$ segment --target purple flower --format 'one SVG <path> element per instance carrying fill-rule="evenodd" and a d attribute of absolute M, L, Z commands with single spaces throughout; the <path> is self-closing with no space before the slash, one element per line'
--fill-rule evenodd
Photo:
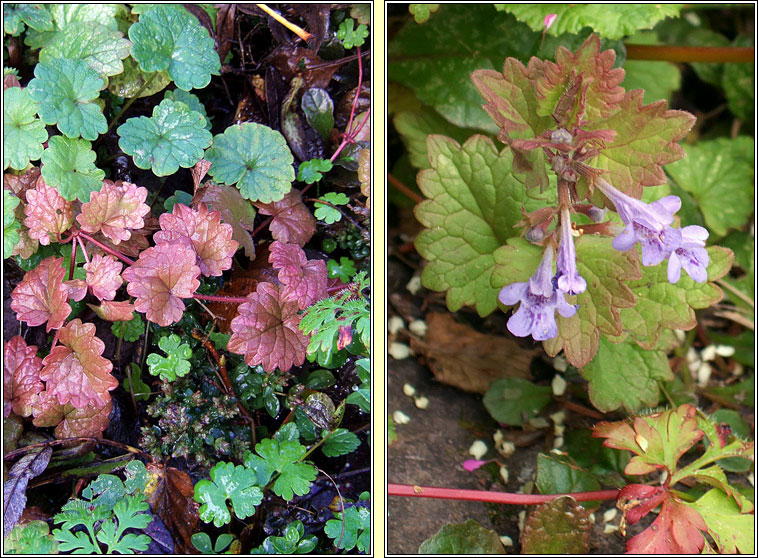
<path fill-rule="evenodd" d="M 561 210 L 561 235 L 556 264 L 557 266 L 557 272 L 556 276 L 558 289 L 564 293 L 572 295 L 583 293 L 586 289 L 586 281 L 580 276 L 576 267 L 576 255 L 571 228 L 571 222 L 568 207 Z"/>
<path fill-rule="evenodd" d="M 705 241 L 708 237 L 708 231 L 702 227 L 693 225 L 681 228 L 681 246 L 675 249 L 670 256 L 667 271 L 668 280 L 672 283 L 678 282 L 682 267 L 694 281 L 701 283 L 707 280 L 707 268 L 709 261 L 709 256 L 704 247 Z"/>
<path fill-rule="evenodd" d="M 507 326 L 511 333 L 520 337 L 531 335 L 535 340 L 540 341 L 552 338 L 557 335 L 557 325 L 555 319 L 555 310 L 565 317 L 572 317 L 576 311 L 576 307 L 565 302 L 564 293 L 556 289 L 552 281 L 553 277 L 552 266 L 554 251 L 552 245 L 548 245 L 539 266 L 532 277 L 526 282 L 508 285 L 502 289 L 499 295 L 499 299 L 503 304 L 510 305 L 521 303 L 518 309 L 509 320 Z"/>

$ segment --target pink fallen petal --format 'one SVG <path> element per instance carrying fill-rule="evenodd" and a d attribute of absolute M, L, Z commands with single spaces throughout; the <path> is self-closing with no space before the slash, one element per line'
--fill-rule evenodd
<path fill-rule="evenodd" d="M 469 459 L 464 461 L 462 465 L 465 470 L 471 472 L 479 468 L 488 462 L 488 461 Z"/>
<path fill-rule="evenodd" d="M 545 27 L 545 30 L 549 29 L 557 18 L 557 14 L 548 14 L 544 19 L 543 23 Z"/>

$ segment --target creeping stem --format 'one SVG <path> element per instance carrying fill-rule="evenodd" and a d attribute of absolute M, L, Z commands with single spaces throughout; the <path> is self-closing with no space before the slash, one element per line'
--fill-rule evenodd
<path fill-rule="evenodd" d="M 429 498 L 463 500 L 516 505 L 535 505 L 545 503 L 563 496 L 571 496 L 576 502 L 615 499 L 618 495 L 619 491 L 615 489 L 599 491 L 562 494 L 533 495 L 486 491 L 408 485 L 388 483 L 388 496 L 401 496 Z"/>

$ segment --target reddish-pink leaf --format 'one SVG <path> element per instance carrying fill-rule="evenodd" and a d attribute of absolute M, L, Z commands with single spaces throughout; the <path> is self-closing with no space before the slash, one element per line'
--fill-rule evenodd
<path fill-rule="evenodd" d="M 26 192 L 34 188 L 41 174 L 41 168 L 33 166 L 20 175 L 5 173 L 3 178 L 4 184 L 4 188 L 9 190 L 25 203 L 27 201 Z"/>
<path fill-rule="evenodd" d="M 83 436 L 100 436 L 107 427 L 113 406 L 111 398 L 101 407 L 89 402 L 83 409 L 77 409 L 70 403 L 61 406 L 56 396 L 48 391 L 43 391 L 40 395 L 35 406 L 33 424 L 42 427 L 50 427 L 55 426 L 55 436 L 59 439 Z"/>
<path fill-rule="evenodd" d="M 255 251 L 252 237 L 250 233 L 254 228 L 256 212 L 254 207 L 250 201 L 243 198 L 237 188 L 229 186 L 212 184 L 208 184 L 197 191 L 192 201 L 193 208 L 202 203 L 208 205 L 211 209 L 219 212 L 223 222 L 232 226 L 234 239 L 244 248 L 246 256 L 251 259 L 255 259 Z"/>
<path fill-rule="evenodd" d="M 42 359 L 36 356 L 37 347 L 33 345 L 29 347 L 21 336 L 15 336 L 5 343 L 3 379 L 4 415 L 6 419 L 10 414 L 11 410 L 16 414 L 23 417 L 30 416 L 38 394 L 43 390 L 44 386 L 40 380 L 39 375 L 42 365 Z"/>
<path fill-rule="evenodd" d="M 278 368 L 283 371 L 287 371 L 294 365 L 301 365 L 304 361 L 308 339 L 298 328 L 300 320 L 297 303 L 285 301 L 279 287 L 272 283 L 263 282 L 259 284 L 256 291 L 247 296 L 247 301 L 239 306 L 239 315 L 232 320 L 231 327 L 233 334 L 228 344 L 228 351 L 245 355 L 245 362 L 252 367 L 261 363 L 266 371 L 271 372 Z"/>
<path fill-rule="evenodd" d="M 43 245 L 49 245 L 51 240 L 56 241 L 58 234 L 62 234 L 70 228 L 73 223 L 73 205 L 58 194 L 56 189 L 47 185 L 41 177 L 36 182 L 35 188 L 27 191 L 26 196 L 27 204 L 25 208 L 26 217 L 24 223 L 29 230 L 28 234 L 33 239 L 37 239 Z"/>
<path fill-rule="evenodd" d="M 273 238 L 282 242 L 293 243 L 303 246 L 307 243 L 316 231 L 316 220 L 302 201 L 302 196 L 298 190 L 292 189 L 282 200 L 266 204 L 260 203 L 254 203 L 262 215 L 272 215 L 273 219 L 269 227 Z"/>
<path fill-rule="evenodd" d="M 86 272 L 86 282 L 91 289 L 93 294 L 100 300 L 114 300 L 117 289 L 121 286 L 123 280 L 120 275 L 123 265 L 113 256 L 108 254 L 104 256 L 96 253 L 89 262 L 83 266 Z"/>
<path fill-rule="evenodd" d="M 74 279 L 72 280 L 64 281 L 64 284 L 68 290 L 68 297 L 76 301 L 80 301 L 86 296 L 87 292 L 87 284 L 85 280 L 79 279 Z"/>
<path fill-rule="evenodd" d="M 666 497 L 663 501 L 659 515 L 651 525 L 646 530 L 627 541 L 626 548 L 628 554 L 659 554 L 663 555 L 678 554 L 687 554 L 691 555 L 700 554 L 705 542 L 701 531 L 706 531 L 707 527 L 703 519 L 697 511 L 680 500 L 670 493 L 666 493 Z"/>
<path fill-rule="evenodd" d="M 181 299 L 191 297 L 199 286 L 200 269 L 196 264 L 197 257 L 194 249 L 182 243 L 163 243 L 147 249 L 141 253 L 137 262 L 125 270 L 122 275 L 127 282 L 127 290 L 130 295 L 136 297 L 135 310 L 146 313 L 147 319 L 165 327 L 181 319 L 184 309 L 184 304 Z"/>
<path fill-rule="evenodd" d="M 65 272 L 62 266 L 63 258 L 56 258 L 52 256 L 42 261 L 36 268 L 26 273 L 23 280 L 17 286 L 11 294 L 11 308 L 16 312 L 18 320 L 25 322 L 32 326 L 37 326 L 47 322 L 46 331 L 60 328 L 71 311 L 71 307 L 67 304 L 68 290 L 63 283 Z"/>
<path fill-rule="evenodd" d="M 55 426 L 59 424 L 63 417 L 63 407 L 59 402 L 57 397 L 49 391 L 46 390 L 39 393 L 33 409 L 33 424 L 40 427 Z"/>
<path fill-rule="evenodd" d="M 83 231 L 93 234 L 100 231 L 116 245 L 131 238 L 131 229 L 141 229 L 144 225 L 144 218 L 150 211 L 149 206 L 144 203 L 147 196 L 147 189 L 128 182 L 120 181 L 114 182 L 105 178 L 102 188 L 99 192 L 91 192 L 90 201 L 82 205 L 81 214 L 76 217 Z"/>
<path fill-rule="evenodd" d="M 46 390 L 57 397 L 59 403 L 63 405 L 69 402 L 76 408 L 81 409 L 91 402 L 98 407 L 105 405 L 110 399 L 108 392 L 118 387 L 118 382 L 110 373 L 112 369 L 112 363 L 101 356 L 104 350 L 104 343 L 95 336 L 95 325 L 90 323 L 84 324 L 77 318 L 60 329 L 59 336 L 60 345 L 53 347 L 50 353 L 43 361 L 43 367 L 39 378 L 46 382 Z"/>
<path fill-rule="evenodd" d="M 634 524 L 656 507 L 666 498 L 667 490 L 665 486 L 654 486 L 638 484 L 629 484 L 620 490 L 617 499 L 617 506 L 625 510 L 625 516 L 627 523 Z"/>
<path fill-rule="evenodd" d="M 102 319 L 109 321 L 131 321 L 134 317 L 133 313 L 135 305 L 128 301 L 119 301 L 103 300 L 100 306 L 96 306 L 92 304 L 87 305 Z"/>
<path fill-rule="evenodd" d="M 21 87 L 20 82 L 16 76 L 12 74 L 8 74 L 4 76 L 4 90 L 13 87 Z"/>
<path fill-rule="evenodd" d="M 153 238 L 156 244 L 172 242 L 184 238 L 189 239 L 197 254 L 198 264 L 202 274 L 208 276 L 221 276 L 223 271 L 231 267 L 233 256 L 239 246 L 237 242 L 232 239 L 232 226 L 220 222 L 220 214 L 216 211 L 209 211 L 205 205 L 201 204 L 194 210 L 182 204 L 176 203 L 171 214 L 165 213 L 161 215 L 159 221 L 162 230 L 155 233 Z"/>
<path fill-rule="evenodd" d="M 283 298 L 287 301 L 296 301 L 300 309 L 304 309 L 327 296 L 327 272 L 325 263 L 321 260 L 307 260 L 305 253 L 297 244 L 286 244 L 275 240 L 270 247 L 269 261 L 278 272 L 278 278 L 283 284 Z"/>

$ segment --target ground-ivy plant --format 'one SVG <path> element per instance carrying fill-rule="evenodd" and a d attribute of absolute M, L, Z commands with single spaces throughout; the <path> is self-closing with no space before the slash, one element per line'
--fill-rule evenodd
<path fill-rule="evenodd" d="M 339 498 L 352 498 L 368 487 L 370 247 L 370 12 L 367 5 L 280 5 L 281 13 L 266 5 L 98 5 L 6 4 L 4 11 L 4 265 L 12 317 L 4 329 L 4 419 L 14 438 L 7 438 L 5 453 L 18 460 L 13 513 L 5 514 L 5 532 L 21 549 L 37 526 L 14 531 L 25 507 L 28 482 L 43 473 L 56 490 L 42 506 L 64 526 L 51 533 L 60 551 L 121 553 L 147 550 L 142 528 L 148 509 L 163 520 L 163 534 L 154 541 L 163 552 L 262 548 L 308 552 L 332 546 L 323 532 L 328 501 L 309 498 L 310 491 L 342 491 L 355 468 L 360 482 Z M 236 522 L 232 539 L 195 537 L 200 519 L 222 524 L 222 509 L 249 521 L 256 508 L 275 505 L 260 499 L 265 491 L 314 511 L 313 520 L 293 519 L 290 531 L 277 524 L 256 540 L 238 537 L 244 526 Z M 100 493 L 64 503 L 60 493 L 71 494 L 67 481 L 107 471 L 89 486 L 119 483 L 112 473 L 124 467 L 100 453 L 108 444 L 147 462 L 148 478 L 141 501 L 132 490 L 100 507 Z M 351 273 L 329 274 L 329 258 L 349 258 Z M 303 429 L 303 437 L 272 439 L 283 424 Z M 320 322 L 339 323 L 339 336 L 318 338 Z M 187 471 L 192 471 L 204 497 L 205 507 L 198 507 Z M 324 252 L 321 244 L 350 236 L 355 241 Z M 46 463 L 27 464 L 38 447 L 45 447 Z M 317 467 L 336 482 L 328 487 L 317 476 Z M 45 472 L 52 448 L 56 475 Z M 241 498 L 228 482 L 251 489 Z M 304 318 L 321 311 L 312 328 Z M 320 447 L 313 465 L 303 459 Z"/>
<path fill-rule="evenodd" d="M 510 351 L 531 350 L 540 355 L 527 370 L 502 361 L 503 377 L 482 390 L 485 407 L 501 428 L 494 433 L 496 458 L 462 459 L 464 471 L 486 470 L 497 484 L 515 482 L 507 464 L 513 442 L 543 429 L 549 450 L 541 451 L 526 485 L 522 462 L 515 494 L 390 484 L 390 495 L 470 499 L 531 507 L 518 522 L 521 553 L 587 553 L 592 514 L 604 499 L 615 499 L 622 516 L 621 531 L 657 509 L 647 528 L 626 542 L 632 553 L 753 552 L 750 491 L 731 472 L 752 470 L 752 431 L 744 417 L 752 413 L 754 359 L 738 352 L 743 345 L 753 352 L 754 214 L 754 113 L 737 99 L 752 103 L 753 55 L 740 12 L 725 27 L 697 6 L 649 5 L 500 5 L 490 6 L 413 5 L 389 11 L 396 24 L 389 45 L 391 175 L 390 202 L 411 208 L 421 228 L 413 243 L 419 258 L 406 246 L 408 230 L 397 221 L 396 264 L 419 271 L 422 289 L 390 275 L 390 283 L 408 286 L 393 293 L 393 319 L 400 324 L 411 317 L 444 302 L 456 319 L 512 344 Z M 420 552 L 454 553 L 481 546 L 482 553 L 503 553 L 515 540 L 469 523 L 445 527 L 419 547 Z M 432 362 L 440 358 L 420 323 L 390 328 L 390 339 L 406 340 L 441 381 L 447 374 Z M 391 421 L 391 438 L 403 440 L 402 421 Z M 591 435 L 579 422 L 600 421 Z M 485 374 L 473 363 L 465 375 Z M 555 370 L 542 370 L 539 360 L 552 362 Z M 392 359 L 407 358 L 399 348 Z"/>

